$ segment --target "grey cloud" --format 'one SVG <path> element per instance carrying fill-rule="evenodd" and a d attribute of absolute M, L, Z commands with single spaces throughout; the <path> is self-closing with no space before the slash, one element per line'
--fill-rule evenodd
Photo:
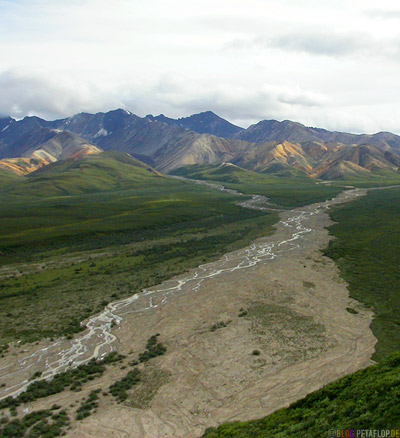
<path fill-rule="evenodd" d="M 298 88 L 284 87 L 277 85 L 265 85 L 255 90 L 242 87 L 228 86 L 215 84 L 212 88 L 196 86 L 179 76 L 165 76 L 156 85 L 140 94 L 133 90 L 131 94 L 132 98 L 125 101 L 125 106 L 134 112 L 138 110 L 142 111 L 163 113 L 172 117 L 180 117 L 207 110 L 211 110 L 223 117 L 245 126 L 265 118 L 286 117 L 304 108 L 323 107 L 326 103 L 328 98 L 321 93 Z"/>
<path fill-rule="evenodd" d="M 314 107 L 323 106 L 327 102 L 327 98 L 323 94 L 308 91 L 300 90 L 290 90 L 290 89 L 278 93 L 277 96 L 278 101 L 287 104 L 308 107 Z"/>
<path fill-rule="evenodd" d="M 335 57 L 370 51 L 377 44 L 368 34 L 358 34 L 354 33 L 348 34 L 338 34 L 330 33 L 314 32 L 312 33 L 288 33 L 270 37 L 257 36 L 251 39 L 236 39 L 227 44 L 224 48 L 233 49 L 247 49 L 258 48 L 265 49 L 270 48 L 281 49 L 287 51 L 307 53 L 313 55 L 322 55 Z"/>
<path fill-rule="evenodd" d="M 393 131 L 396 120 L 390 122 L 386 115 L 396 112 L 391 108 L 380 112 L 381 116 L 377 118 L 371 105 L 356 111 L 347 105 L 336 107 L 325 94 L 299 87 L 282 86 L 275 83 L 267 84 L 257 87 L 241 87 L 230 84 L 199 85 L 197 82 L 180 75 L 164 75 L 153 85 L 145 86 L 141 83 L 125 84 L 123 93 L 116 89 L 116 95 L 121 96 L 121 100 L 115 99 L 113 94 L 101 92 L 93 86 L 71 80 L 38 73 L 34 75 L 15 70 L 11 70 L 0 74 L 0 114 L 11 115 L 17 118 L 34 114 L 49 119 L 66 116 L 83 111 L 93 112 L 106 111 L 116 107 L 126 108 L 141 116 L 151 113 L 155 114 L 162 113 L 172 117 L 180 117 L 207 110 L 211 110 L 223 117 L 241 126 L 246 127 L 263 119 L 289 119 L 302 122 L 310 126 L 320 126 L 326 128 L 358 132 L 384 129 Z"/>
<path fill-rule="evenodd" d="M 338 56 L 342 56 L 371 49 L 370 48 L 374 41 L 367 35 L 359 34 L 347 34 L 317 33 L 315 34 L 290 34 L 271 39 L 268 43 L 273 47 L 281 48 L 293 51 L 299 51 L 317 55 Z"/>
<path fill-rule="evenodd" d="M 59 76 L 51 76 L 41 72 L 34 73 L 19 69 L 11 69 L 0 74 L 0 113 L 9 115 L 16 118 L 20 118 L 26 115 L 37 115 L 48 119 L 61 117 L 82 111 L 92 111 L 107 105 L 114 107 L 118 105 L 118 102 L 110 96 L 106 96 L 93 86 L 81 81 L 75 81 L 68 78 L 63 78 Z"/>
<path fill-rule="evenodd" d="M 376 107 L 370 103 L 355 109 L 352 102 L 334 102 L 324 93 L 297 87 L 286 87 L 276 84 L 266 84 L 260 87 L 238 87 L 232 84 L 226 85 L 201 86 L 179 75 L 168 75 L 161 78 L 159 82 L 148 88 L 141 90 L 137 88 L 129 90 L 124 101 L 126 108 L 139 115 L 162 113 L 171 117 L 181 117 L 207 110 L 211 110 L 230 121 L 245 128 L 252 124 L 264 119 L 292 120 L 301 122 L 309 126 L 316 126 L 328 129 L 358 133 L 365 132 L 376 132 L 382 129 L 397 132 L 396 120 L 386 116 L 395 112 L 390 105 L 380 108 L 378 117 L 376 113 Z"/>
<path fill-rule="evenodd" d="M 164 75 L 152 86 L 145 87 L 139 83 L 133 85 L 125 84 L 123 92 L 116 90 L 117 98 L 83 82 L 78 83 L 70 79 L 50 76 L 44 73 L 29 74 L 22 71 L 13 69 L 0 74 L 0 114 L 21 118 L 26 115 L 37 115 L 47 119 L 51 119 L 68 116 L 83 111 L 92 112 L 109 110 L 110 108 L 124 107 L 141 116 L 150 113 L 164 113 L 174 117 L 179 117 L 207 110 L 211 110 L 228 119 L 238 121 L 244 124 L 250 124 L 265 118 L 285 117 L 295 113 L 296 109 L 319 107 L 324 106 L 327 99 L 323 94 L 312 91 L 268 84 L 256 90 L 216 84 L 212 87 L 201 87 L 181 75 Z"/>
<path fill-rule="evenodd" d="M 399 9 L 395 10 L 385 10 L 373 9 L 369 9 L 365 11 L 365 15 L 366 15 L 371 18 L 386 19 L 400 19 L 400 11 Z"/>

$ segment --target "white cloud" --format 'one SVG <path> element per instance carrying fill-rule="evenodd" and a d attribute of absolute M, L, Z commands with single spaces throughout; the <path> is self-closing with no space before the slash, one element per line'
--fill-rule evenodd
<path fill-rule="evenodd" d="M 399 16 L 397 3 L 392 0 L 381 0 L 378 10 L 374 0 L 338 0 L 334 2 L 283 0 L 279 2 L 268 0 L 186 0 L 115 0 L 111 3 L 105 0 L 0 0 L 0 112 L 20 117 L 31 113 L 51 118 L 61 117 L 82 111 L 98 111 L 123 106 L 140 115 L 163 112 L 172 116 L 184 116 L 197 111 L 212 110 L 244 126 L 264 118 L 291 119 L 323 127 L 356 131 L 392 130 L 400 132 L 400 113 L 396 110 L 400 95 L 400 30 L 395 23 Z"/>

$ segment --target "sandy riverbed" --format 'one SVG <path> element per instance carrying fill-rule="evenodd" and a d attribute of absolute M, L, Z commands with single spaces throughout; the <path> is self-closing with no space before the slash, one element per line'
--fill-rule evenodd
<path fill-rule="evenodd" d="M 118 351 L 142 350 L 146 340 L 155 333 L 161 333 L 161 341 L 169 348 L 166 355 L 153 360 L 152 374 L 165 377 L 154 383 L 152 396 L 143 405 L 144 409 L 128 407 L 102 401 L 97 413 L 80 423 L 76 423 L 67 436 L 75 437 L 195 438 L 201 436 L 206 427 L 214 426 L 227 421 L 259 418 L 304 396 L 308 393 L 344 375 L 370 365 L 376 339 L 369 328 L 373 315 L 348 296 L 348 291 L 333 261 L 322 256 L 320 250 L 327 246 L 329 238 L 326 228 L 331 223 L 325 207 L 332 202 L 300 208 L 282 213 L 274 235 L 256 242 L 264 252 L 255 265 L 233 270 L 227 270 L 196 283 L 194 279 L 184 284 L 181 291 L 162 303 L 164 295 L 155 295 L 150 309 L 124 315 L 122 326 L 114 331 L 118 339 Z M 237 266 L 239 261 L 247 256 L 244 248 L 215 264 L 215 270 Z M 334 202 L 342 202 L 364 193 L 359 189 L 342 195 Z M 293 221 L 300 213 L 302 230 L 308 230 L 297 237 Z M 133 395 L 133 406 L 138 406 L 143 397 L 138 387 L 139 394 Z M 213 324 L 223 321 L 227 326 L 211 331 Z M 345 307 L 356 309 L 358 314 L 350 314 Z M 247 315 L 239 317 L 240 309 L 246 309 Z M 264 254 L 266 248 L 271 248 L 269 256 Z M 260 355 L 254 355 L 253 350 L 259 350 Z"/>

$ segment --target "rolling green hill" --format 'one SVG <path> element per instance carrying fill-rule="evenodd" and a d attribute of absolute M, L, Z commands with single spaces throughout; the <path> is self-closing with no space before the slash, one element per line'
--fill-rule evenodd
<path fill-rule="evenodd" d="M 189 182 L 161 175 L 142 163 L 126 155 L 115 153 L 106 153 L 73 160 L 60 161 L 19 179 L 0 190 L 0 264 L 5 270 L 0 277 L 0 344 L 16 340 L 33 341 L 41 338 L 73 334 L 81 329 L 80 321 L 102 309 L 107 302 L 130 295 L 205 262 L 213 260 L 228 251 L 242 247 L 258 237 L 268 234 L 278 218 L 276 212 L 259 212 L 235 205 L 238 197 Z"/>
<path fill-rule="evenodd" d="M 17 182 L 22 180 L 22 177 L 18 175 L 7 169 L 3 168 L 0 167 L 0 190 L 1 190 L 8 187 L 13 184 L 17 183 Z"/>
<path fill-rule="evenodd" d="M 86 156 L 79 159 L 72 159 L 62 160 L 43 167 L 28 175 L 24 179 L 20 180 L 20 184 L 15 184 L 3 190 L 2 196 L 41 197 L 75 195 L 138 187 L 145 185 L 160 186 L 166 184 L 166 178 L 148 166 L 126 154 L 115 152 L 105 152 L 100 154 Z"/>
<path fill-rule="evenodd" d="M 228 163 L 221 165 L 192 165 L 183 167 L 172 172 L 173 174 L 189 178 L 206 180 L 224 183 L 227 187 L 239 190 L 245 193 L 266 195 L 273 202 L 282 206 L 289 207 L 294 207 L 325 200 L 334 197 L 344 189 L 341 185 L 333 186 L 323 184 L 313 179 L 300 176 L 284 178 L 278 176 L 253 172 Z"/>

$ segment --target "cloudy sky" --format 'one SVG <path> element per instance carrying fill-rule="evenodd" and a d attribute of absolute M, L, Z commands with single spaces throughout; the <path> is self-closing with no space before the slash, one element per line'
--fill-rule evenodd
<path fill-rule="evenodd" d="M 371 132 L 389 130 L 400 134 L 400 6 L 396 0 L 337 0 L 329 2 L 317 0 L 112 0 L 0 0 L 0 114 L 9 114 L 17 118 L 34 114 L 49 119 L 68 116 L 81 111 L 96 112 L 122 107 L 140 115 L 163 113 L 172 117 L 184 116 L 210 109 L 244 128 L 261 119 L 296 120 L 308 125 L 353 132 Z"/>

